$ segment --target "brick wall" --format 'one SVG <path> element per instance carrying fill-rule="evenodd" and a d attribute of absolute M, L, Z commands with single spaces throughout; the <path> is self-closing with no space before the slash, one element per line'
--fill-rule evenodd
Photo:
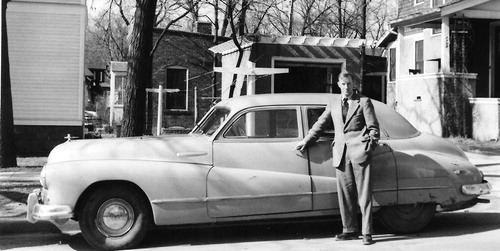
<path fill-rule="evenodd" d="M 168 31 L 164 37 L 155 53 L 153 61 L 153 88 L 157 88 L 161 82 L 164 86 L 166 75 L 166 68 L 171 67 L 180 67 L 188 69 L 188 109 L 185 111 L 174 111 L 163 108 L 163 128 L 176 127 L 192 128 L 195 124 L 195 109 L 194 92 L 197 86 L 198 120 L 209 110 L 212 104 L 213 100 L 207 98 L 220 95 L 220 75 L 217 76 L 217 84 L 215 87 L 216 91 L 213 94 L 213 66 L 214 54 L 207 49 L 215 45 L 213 36 L 206 34 L 177 31 Z M 158 98 L 158 94 L 149 94 L 148 99 L 152 102 L 148 116 L 148 123 L 147 128 L 156 133 L 157 106 Z M 162 30 L 155 30 L 155 41 L 159 38 Z M 228 40 L 224 38 L 219 38 L 222 42 Z"/>

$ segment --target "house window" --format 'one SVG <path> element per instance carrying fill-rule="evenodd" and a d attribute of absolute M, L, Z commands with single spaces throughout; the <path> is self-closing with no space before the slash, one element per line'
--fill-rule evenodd
<path fill-rule="evenodd" d="M 188 80 L 187 82 L 188 73 L 187 69 L 181 68 L 167 68 L 166 73 L 166 89 L 179 89 L 179 92 L 167 93 L 166 98 L 166 108 L 172 110 L 187 110 L 187 94 Z"/>
<path fill-rule="evenodd" d="M 115 79 L 115 90 L 114 105 L 123 105 L 124 97 L 124 87 L 126 79 L 126 76 L 116 76 Z"/>
<path fill-rule="evenodd" d="M 396 79 L 396 48 L 391 48 L 389 51 L 390 55 L 388 56 L 390 57 L 389 60 L 389 81 L 395 81 Z"/>
<path fill-rule="evenodd" d="M 414 0 L 414 4 L 416 5 L 424 3 L 424 0 Z"/>
<path fill-rule="evenodd" d="M 415 68 L 416 72 L 414 73 L 423 73 L 424 63 L 424 51 L 423 53 L 424 44 L 423 40 L 420 40 L 415 42 Z"/>

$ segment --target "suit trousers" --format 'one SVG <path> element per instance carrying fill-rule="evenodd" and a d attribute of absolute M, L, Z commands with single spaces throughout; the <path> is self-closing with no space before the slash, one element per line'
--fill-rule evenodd
<path fill-rule="evenodd" d="M 344 233 L 350 233 L 359 231 L 359 226 L 357 214 L 358 212 L 358 205 L 361 212 L 362 226 L 361 231 L 363 235 L 372 234 L 372 190 L 371 175 L 370 160 L 360 164 L 358 163 L 353 163 L 344 156 L 342 162 L 336 170 L 337 180 L 337 187 L 340 210 Z"/>

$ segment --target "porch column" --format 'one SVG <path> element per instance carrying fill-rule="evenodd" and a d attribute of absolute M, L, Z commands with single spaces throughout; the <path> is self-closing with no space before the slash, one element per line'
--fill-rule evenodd
<path fill-rule="evenodd" d="M 450 73 L 451 69 L 450 68 L 450 27 L 449 29 L 450 17 L 448 16 L 443 16 L 442 18 L 441 31 L 441 72 L 444 73 Z"/>

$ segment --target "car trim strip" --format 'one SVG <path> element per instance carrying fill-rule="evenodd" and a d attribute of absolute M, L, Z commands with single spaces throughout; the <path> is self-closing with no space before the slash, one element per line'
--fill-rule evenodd
<path fill-rule="evenodd" d="M 453 186 L 430 186 L 428 187 L 401 187 L 397 189 L 400 190 L 415 190 L 419 189 L 417 190 L 424 189 L 424 190 L 431 189 L 446 189 L 453 188 Z"/>
<path fill-rule="evenodd" d="M 169 199 L 159 199 L 151 201 L 152 204 L 179 203 L 198 203 L 211 202 L 228 200 L 247 199 L 258 199 L 267 198 L 280 197 L 303 196 L 312 196 L 329 194 L 333 194 L 338 193 L 333 191 L 331 192 L 317 192 L 313 193 L 309 192 L 301 193 L 279 194 L 259 195 L 248 195 L 234 196 L 216 197 L 194 198 Z M 388 189 L 376 189 L 372 191 L 377 192 L 398 191 L 395 189 L 390 188 Z"/>

